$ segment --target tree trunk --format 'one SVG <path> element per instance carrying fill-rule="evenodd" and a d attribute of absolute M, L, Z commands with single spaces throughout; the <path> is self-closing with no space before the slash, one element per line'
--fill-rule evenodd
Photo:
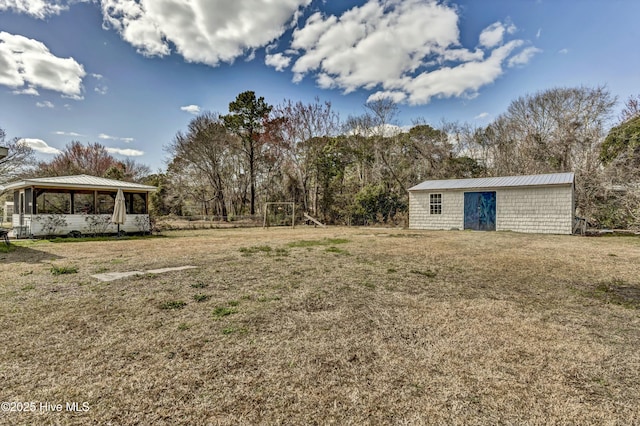
<path fill-rule="evenodd" d="M 253 141 L 251 141 L 249 148 L 249 157 L 250 179 L 250 215 L 254 216 L 255 212 L 255 177 L 254 162 L 255 158 Z"/>

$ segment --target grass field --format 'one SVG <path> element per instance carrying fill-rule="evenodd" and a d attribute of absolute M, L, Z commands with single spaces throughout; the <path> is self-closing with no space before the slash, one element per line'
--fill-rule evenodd
<path fill-rule="evenodd" d="M 163 238 L 58 243 L 21 241 L 15 250 L 0 252 L 0 401 L 38 403 L 36 413 L 0 412 L 0 424 L 465 424 L 573 424 L 624 425 L 640 423 L 640 237 L 581 237 L 469 232 L 427 232 L 390 229 L 341 228 L 241 229 L 166 232 Z M 193 264 L 195 269 L 159 274 L 144 274 L 110 282 L 99 282 L 91 274 L 155 269 Z M 40 403 L 63 404 L 63 412 L 41 411 Z M 79 402 L 80 412 L 65 411 L 65 402 Z"/>

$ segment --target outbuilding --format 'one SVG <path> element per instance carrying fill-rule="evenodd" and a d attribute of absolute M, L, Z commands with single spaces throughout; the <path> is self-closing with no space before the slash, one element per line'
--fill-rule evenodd
<path fill-rule="evenodd" d="M 85 175 L 50 177 L 26 179 L 0 186 L 0 192 L 13 190 L 14 208 L 12 216 L 13 233 L 15 237 L 70 235 L 117 233 L 117 226 L 110 221 L 113 212 L 118 189 L 122 189 L 126 203 L 126 221 L 120 229 L 126 232 L 148 232 L 150 227 L 148 209 L 150 193 L 155 191 L 157 187 Z"/>
<path fill-rule="evenodd" d="M 461 229 L 495 231 L 511 231 L 531 233 L 571 234 L 573 229 L 574 213 L 574 173 L 549 174 L 477 178 L 469 179 L 431 180 L 425 181 L 409 189 L 409 228 L 414 229 L 427 229 L 438 230 Z"/>

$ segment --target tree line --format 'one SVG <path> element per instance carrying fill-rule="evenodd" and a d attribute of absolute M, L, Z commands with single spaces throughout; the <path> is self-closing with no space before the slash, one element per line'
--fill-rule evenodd
<path fill-rule="evenodd" d="M 407 129 L 395 126 L 399 107 L 388 99 L 367 103 L 362 114 L 341 119 L 329 103 L 317 99 L 308 103 L 286 100 L 278 105 L 271 105 L 251 91 L 242 92 L 229 105 L 228 114 L 209 112 L 198 115 L 164 147 L 170 158 L 165 172 L 151 174 L 146 166 L 131 161 L 118 162 L 98 144 L 83 145 L 74 141 L 49 162 L 41 162 L 30 169 L 29 173 L 42 176 L 82 173 L 143 182 L 160 188 L 151 201 L 154 214 L 217 216 L 226 219 L 259 214 L 266 202 L 295 202 L 297 210 L 306 212 L 325 222 L 339 224 L 406 223 L 408 208 L 408 188 L 424 180 L 566 172 L 576 173 L 576 214 L 605 227 L 640 227 L 640 96 L 628 98 L 620 117 L 615 121 L 611 115 L 617 100 L 603 87 L 552 88 L 511 101 L 507 110 L 486 126 L 476 127 L 466 124 L 444 122 L 435 127 L 419 120 Z"/>

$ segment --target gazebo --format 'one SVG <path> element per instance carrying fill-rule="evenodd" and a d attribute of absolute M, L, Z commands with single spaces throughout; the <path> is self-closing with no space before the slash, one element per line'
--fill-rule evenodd
<path fill-rule="evenodd" d="M 121 230 L 130 233 L 149 231 L 149 217 L 148 212 L 149 196 L 157 187 L 85 175 L 66 176 L 26 179 L 0 186 L 0 191 L 13 190 L 14 210 L 12 217 L 13 233 L 15 237 L 66 235 L 77 236 L 85 234 L 104 234 L 117 232 L 116 224 L 111 223 L 111 216 L 113 212 L 118 189 L 122 189 L 125 199 L 127 216 L 125 223 L 120 226 Z"/>

